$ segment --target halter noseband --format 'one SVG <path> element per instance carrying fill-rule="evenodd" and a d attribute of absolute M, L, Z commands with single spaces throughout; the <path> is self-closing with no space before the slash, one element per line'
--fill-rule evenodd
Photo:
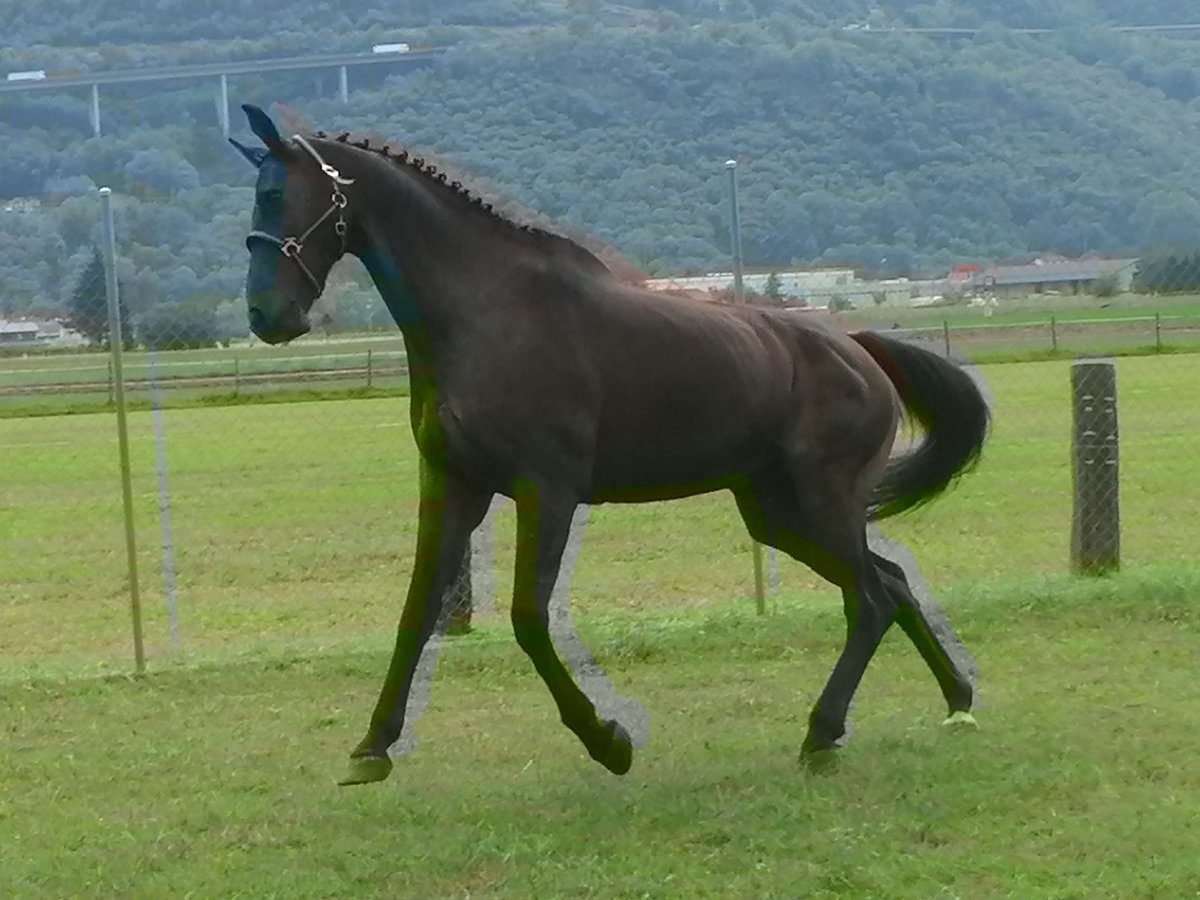
<path fill-rule="evenodd" d="M 292 259 L 320 295 L 324 287 L 304 262 L 301 256 L 305 242 L 329 217 L 337 213 L 338 217 L 334 224 L 334 229 L 341 241 L 343 254 L 346 249 L 347 224 L 343 216 L 349 200 L 340 187 L 354 183 L 354 179 L 341 176 L 337 169 L 325 162 L 315 148 L 302 135 L 294 135 L 293 140 L 313 157 L 322 171 L 332 182 L 331 206 L 305 231 L 298 237 L 289 236 L 279 237 L 260 230 L 251 230 L 246 238 L 259 238 L 277 246 L 283 256 Z"/>

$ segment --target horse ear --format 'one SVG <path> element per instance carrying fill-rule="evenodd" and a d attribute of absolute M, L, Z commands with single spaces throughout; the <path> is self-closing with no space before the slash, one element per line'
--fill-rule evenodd
<path fill-rule="evenodd" d="M 255 148 L 249 147 L 230 137 L 228 140 L 249 162 L 257 168 L 261 166 L 267 154 L 266 148 Z"/>
<path fill-rule="evenodd" d="M 286 155 L 287 147 L 276 126 L 269 116 L 260 108 L 251 104 L 243 104 L 242 108 L 247 116 L 252 131 L 261 139 L 268 149 L 281 156 Z"/>

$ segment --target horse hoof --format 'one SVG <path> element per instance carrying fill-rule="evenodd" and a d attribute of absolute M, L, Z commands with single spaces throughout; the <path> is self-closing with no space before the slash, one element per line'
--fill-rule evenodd
<path fill-rule="evenodd" d="M 960 711 L 952 712 L 942 723 L 944 728 L 954 732 L 967 732 L 977 730 L 979 726 L 974 716 L 968 711 Z"/>
<path fill-rule="evenodd" d="M 351 757 L 346 773 L 337 783 L 342 786 L 365 784 L 383 781 L 388 777 L 393 767 L 393 763 L 389 757 L 363 756 L 361 757 Z"/>
<path fill-rule="evenodd" d="M 847 737 L 846 726 L 843 726 L 840 734 L 831 737 L 832 729 L 821 727 L 817 724 L 812 724 L 809 728 L 801 747 L 801 757 L 823 753 L 830 753 L 839 749 L 846 743 Z"/>
<path fill-rule="evenodd" d="M 836 751 L 836 745 L 822 749 L 811 749 L 803 748 L 800 757 L 801 764 L 804 769 L 815 774 L 822 774 L 832 771 L 838 763 L 839 755 Z"/>
<path fill-rule="evenodd" d="M 597 759 L 612 773 L 618 775 L 624 775 L 630 770 L 632 763 L 633 750 L 631 738 L 626 729 L 619 723 L 613 720 L 608 720 L 605 725 L 610 738 L 602 756 Z"/>

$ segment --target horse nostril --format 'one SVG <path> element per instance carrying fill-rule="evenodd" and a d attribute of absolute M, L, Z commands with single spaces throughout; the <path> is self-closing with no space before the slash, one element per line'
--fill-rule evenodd
<path fill-rule="evenodd" d="M 249 324 L 253 331 L 258 332 L 262 328 L 265 323 L 265 316 L 259 308 L 255 307 L 250 307 L 248 311 Z"/>

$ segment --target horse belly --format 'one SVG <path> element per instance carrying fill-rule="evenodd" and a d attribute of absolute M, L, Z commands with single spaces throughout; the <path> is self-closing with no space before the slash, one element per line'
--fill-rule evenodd
<path fill-rule="evenodd" d="M 771 391 L 727 384 L 719 387 L 694 378 L 679 378 L 666 389 L 647 389 L 625 394 L 620 403 L 606 402 L 597 435 L 593 485 L 598 495 L 652 499 L 683 496 L 732 486 L 744 473 L 757 469 L 775 453 L 777 432 L 771 426 Z"/>

